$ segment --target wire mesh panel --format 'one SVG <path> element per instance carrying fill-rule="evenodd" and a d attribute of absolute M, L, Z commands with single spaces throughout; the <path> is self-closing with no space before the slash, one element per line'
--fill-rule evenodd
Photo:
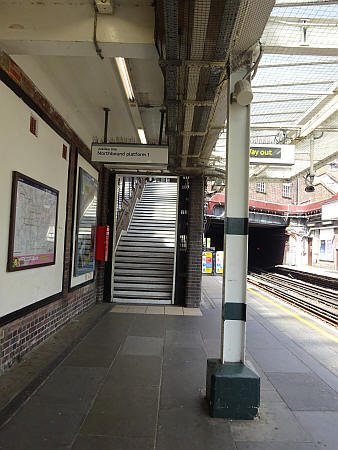
<path fill-rule="evenodd" d="M 306 155 L 301 157 L 296 151 L 296 158 L 309 159 L 307 134 L 316 129 L 324 129 L 332 132 L 325 138 L 325 142 L 333 142 L 335 136 L 334 129 L 338 128 L 337 114 L 334 114 L 338 107 L 337 93 L 338 83 L 338 2 L 309 0 L 277 0 L 261 39 L 263 53 L 255 78 L 251 81 L 254 97 L 251 106 L 251 144 L 284 144 L 297 143 L 305 139 Z M 225 164 L 225 136 L 222 132 L 212 154 L 214 164 Z M 331 153 L 334 146 L 326 149 L 322 144 L 324 140 L 316 142 L 317 154 L 321 157 Z"/>

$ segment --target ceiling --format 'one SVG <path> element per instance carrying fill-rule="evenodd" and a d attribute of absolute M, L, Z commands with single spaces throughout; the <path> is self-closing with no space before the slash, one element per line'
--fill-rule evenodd
<path fill-rule="evenodd" d="M 224 133 L 227 102 L 227 73 L 245 64 L 250 66 L 261 57 L 256 75 L 252 81 L 254 99 L 251 107 L 252 143 L 295 142 L 299 148 L 295 168 L 251 167 L 251 177 L 272 179 L 289 178 L 307 169 L 309 157 L 308 147 L 303 142 L 312 130 L 331 120 L 331 128 L 337 107 L 338 55 L 338 12 L 337 1 L 276 0 L 260 0 L 258 9 L 256 0 L 202 0 L 112 1 L 112 14 L 99 14 L 92 0 L 2 0 L 0 7 L 0 48 L 10 55 L 34 82 L 86 144 L 102 140 L 104 125 L 104 108 L 110 108 L 108 134 L 110 142 L 140 143 L 137 129 L 144 129 L 148 144 L 158 144 L 160 135 L 161 113 L 165 108 L 165 132 L 161 143 L 169 145 L 169 170 L 176 174 L 204 173 L 216 176 L 223 172 L 225 147 Z M 135 98 L 131 101 L 127 98 L 116 63 L 115 57 L 125 58 Z M 335 154 L 332 133 L 317 141 L 315 163 Z M 262 55 L 257 44 L 261 38 Z"/>
<path fill-rule="evenodd" d="M 310 0 L 277 0 L 261 38 L 263 54 L 258 67 L 257 73 L 252 82 L 254 97 L 251 106 L 251 144 L 295 144 L 295 164 L 291 167 L 280 167 L 268 165 L 252 165 L 250 171 L 251 178 L 258 180 L 290 180 L 309 171 L 310 159 L 310 134 L 314 132 L 316 138 L 314 148 L 314 157 L 315 169 L 338 157 L 337 139 L 338 123 L 338 3 L 334 1 Z M 216 164 L 225 165 L 226 133 L 221 133 L 213 154 Z"/>

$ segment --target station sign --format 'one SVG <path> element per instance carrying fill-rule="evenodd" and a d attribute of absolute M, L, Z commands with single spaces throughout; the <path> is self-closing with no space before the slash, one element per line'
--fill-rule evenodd
<path fill-rule="evenodd" d="M 281 165 L 293 165 L 295 162 L 295 145 L 261 144 L 256 144 L 251 146 L 250 147 L 250 164 L 258 164 Z"/>
<path fill-rule="evenodd" d="M 213 256 L 212 252 L 204 251 L 202 254 L 202 273 L 208 274 L 212 274 L 213 269 L 213 265 L 212 262 Z"/>
<path fill-rule="evenodd" d="M 128 168 L 145 169 L 155 167 L 161 169 L 166 169 L 168 164 L 168 147 L 164 146 L 141 144 L 123 144 L 93 143 L 91 147 L 92 158 L 90 159 L 94 162 L 99 162 L 118 168 Z"/>
<path fill-rule="evenodd" d="M 224 252 L 222 251 L 217 251 L 216 254 L 216 273 L 221 274 L 223 273 L 224 257 Z"/>

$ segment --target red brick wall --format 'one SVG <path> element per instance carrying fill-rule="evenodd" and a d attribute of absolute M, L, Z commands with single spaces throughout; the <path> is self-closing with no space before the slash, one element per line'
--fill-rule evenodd
<path fill-rule="evenodd" d="M 43 119 L 59 133 L 70 143 L 67 212 L 67 219 L 65 233 L 65 244 L 63 290 L 60 298 L 32 312 L 27 313 L 4 325 L 0 329 L 0 372 L 10 367 L 32 349 L 44 341 L 60 327 L 79 314 L 93 305 L 97 300 L 102 302 L 103 296 L 104 274 L 104 263 L 97 264 L 94 281 L 88 284 L 69 291 L 69 283 L 71 262 L 74 196 L 75 191 L 77 151 L 90 162 L 90 151 L 61 116 L 20 68 L 5 54 L 0 53 L 0 72 L 6 81 L 10 77 L 10 87 L 13 89 L 35 108 L 38 113 L 43 114 Z M 109 172 L 104 168 L 96 167 L 99 171 L 98 220 L 98 224 L 107 224 L 108 204 L 108 194 Z"/>
<path fill-rule="evenodd" d="M 277 183 L 267 182 L 265 183 L 266 189 L 265 193 L 256 192 L 256 181 L 251 181 L 249 185 L 249 198 L 251 199 L 288 204 L 309 204 L 331 198 L 334 194 L 320 184 L 315 184 L 315 191 L 311 193 L 305 192 L 305 178 L 302 176 L 291 182 L 291 198 L 282 197 L 283 188 L 282 190 L 283 183 Z M 331 170 L 330 165 L 326 165 L 316 171 L 316 176 L 318 177 L 323 174 L 327 174 L 336 179 L 338 178 L 337 172 Z"/>
<path fill-rule="evenodd" d="M 290 190 L 291 198 L 285 197 L 282 196 L 283 191 L 282 187 L 284 183 L 277 183 L 267 182 L 265 183 L 266 191 L 265 193 L 261 193 L 256 191 L 256 182 L 249 182 L 249 198 L 252 199 L 285 204 L 294 204 L 296 201 L 297 191 L 295 182 L 292 182 Z"/>
<path fill-rule="evenodd" d="M 4 326 L 1 328 L 0 351 L 0 372 L 4 371 L 20 360 L 28 352 L 43 342 L 60 327 L 91 306 L 95 303 L 95 292 L 92 285 L 88 285 L 64 296 L 60 299 L 29 314 Z"/>
<path fill-rule="evenodd" d="M 331 198 L 334 194 L 333 194 L 322 185 L 315 185 L 315 189 L 314 192 L 310 193 L 305 192 L 305 181 L 302 177 L 299 180 L 299 202 L 300 204 L 315 203 L 315 202 Z"/>

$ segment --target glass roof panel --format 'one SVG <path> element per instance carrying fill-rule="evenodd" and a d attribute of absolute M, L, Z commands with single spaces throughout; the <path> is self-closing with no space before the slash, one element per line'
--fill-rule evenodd
<path fill-rule="evenodd" d="M 298 135 L 296 130 L 304 126 L 304 121 L 319 117 L 323 108 L 336 97 L 338 88 L 338 2 L 319 0 L 277 0 L 265 29 L 261 40 L 263 52 L 256 75 L 252 80 L 252 86 L 254 97 L 251 106 L 251 139 L 251 143 L 291 143 Z M 219 165 L 221 156 L 224 165 L 225 151 L 225 133 L 221 133 L 213 153 Z"/>

